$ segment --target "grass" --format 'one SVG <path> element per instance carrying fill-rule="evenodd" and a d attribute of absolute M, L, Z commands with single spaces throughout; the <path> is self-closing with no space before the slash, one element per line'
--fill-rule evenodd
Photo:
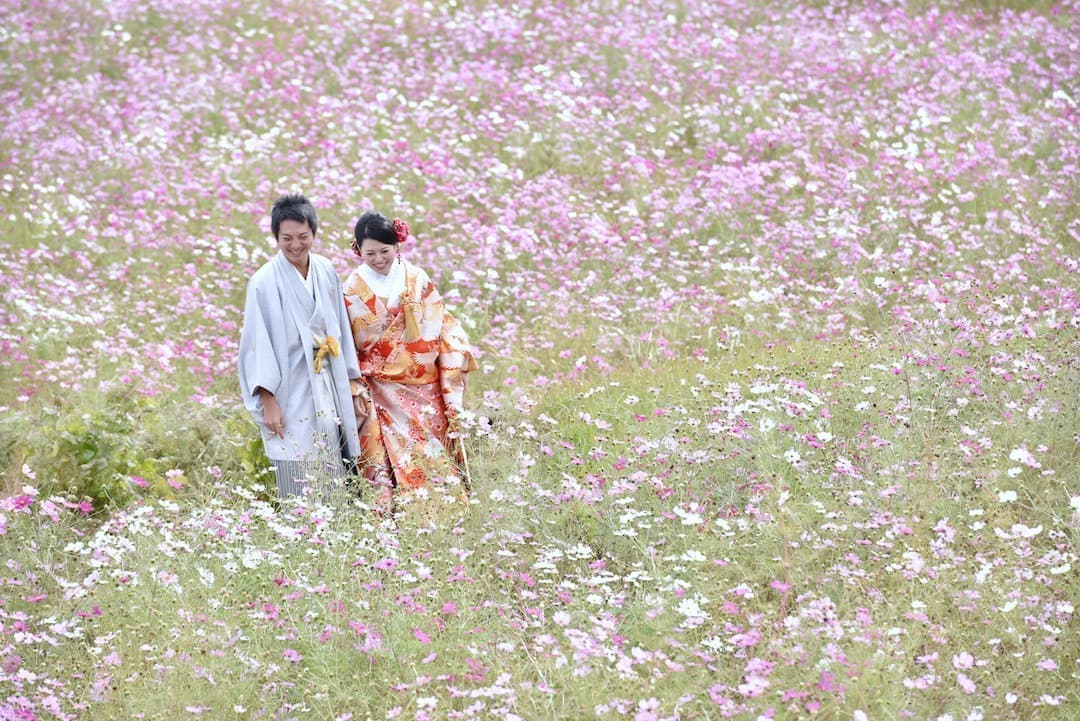
<path fill-rule="evenodd" d="M 593 374 L 548 392 L 530 415 L 508 413 L 507 424 L 548 416 L 556 421 L 535 442 L 565 449 L 508 473 L 505 441 L 475 441 L 473 464 L 478 480 L 471 505 L 430 517 L 410 513 L 391 538 L 364 513 L 341 508 L 320 525 L 312 511 L 292 513 L 217 492 L 174 511 L 148 502 L 101 528 L 86 547 L 125 549 L 104 566 L 114 580 L 90 585 L 76 609 L 100 608 L 85 631 L 124 659 L 124 682 L 94 706 L 96 718 L 172 718 L 193 704 L 218 711 L 296 706 L 316 716 L 350 711 L 378 716 L 399 705 L 412 714 L 432 679 L 458 678 L 470 664 L 487 669 L 482 678 L 453 681 L 452 688 L 492 691 L 493 675 L 510 667 L 518 688 L 512 708 L 526 717 L 588 717 L 597 698 L 657 695 L 665 705 L 716 680 L 735 688 L 741 679 L 687 653 L 719 628 L 685 628 L 677 609 L 682 588 L 714 617 L 761 634 L 758 643 L 780 667 L 771 678 L 776 686 L 807 689 L 800 659 L 843 653 L 837 675 L 847 692 L 818 709 L 821 718 L 845 715 L 855 706 L 874 716 L 903 705 L 900 680 L 921 673 L 916 657 L 932 652 L 944 636 L 960 648 L 978 648 L 995 636 L 998 643 L 984 649 L 993 667 L 973 671 L 1007 688 L 1034 682 L 1008 655 L 1035 639 L 1000 612 L 1014 584 L 986 583 L 969 611 L 961 611 L 974 560 L 995 550 L 994 536 L 965 529 L 969 511 L 983 507 L 985 528 L 1061 523 L 1049 511 L 1067 491 L 1057 483 L 1028 478 L 1029 502 L 1004 507 L 982 492 L 969 499 L 912 484 L 881 503 L 870 496 L 884 485 L 838 479 L 820 488 L 778 461 L 781 444 L 763 439 L 735 443 L 687 435 L 687 422 L 708 417 L 718 389 L 782 381 L 800 372 L 786 363 L 764 366 L 749 352 L 717 365 L 679 360 L 658 380 L 623 369 L 600 379 Z M 9 543 L 5 553 L 32 568 L 60 568 L 73 580 L 89 572 L 87 551 L 65 552 L 63 562 L 27 553 L 59 545 L 68 529 L 34 524 L 38 538 L 21 552 Z M 853 351 L 837 345 L 815 356 L 842 391 L 830 400 L 845 408 L 861 397 L 860 376 L 884 357 L 838 367 Z M 942 391 L 933 384 L 912 389 L 900 376 L 882 376 L 879 392 L 926 406 Z M 925 529 L 945 518 L 958 525 L 957 540 L 946 564 Z M 52 660 L 71 677 L 100 675 L 100 656 L 69 656 Z M 345 625 L 350 619 L 378 629 L 384 646 L 357 656 L 358 633 Z M 927 459 L 902 447 L 875 456 L 882 466 L 917 467 Z M 612 413 L 634 395 L 644 410 L 668 410 L 644 427 L 627 412 Z M 858 439 L 858 425 L 842 417 L 832 427 L 834 445 L 849 446 Z M 947 467 L 962 462 L 942 441 L 935 484 L 948 481 Z M 668 662 L 690 667 L 677 683 L 657 682 Z M 957 707 L 958 698 L 942 690 L 929 705 L 942 713 Z M 294 674 L 271 674 L 291 651 L 302 657 Z M 952 438 L 968 416 L 945 419 L 937 439 Z M 867 607 L 875 623 L 856 634 L 855 612 Z M 790 618 L 809 624 L 792 647 Z M 444 713 L 469 706 L 451 697 L 440 699 Z M 819 430 L 809 412 L 792 432 Z M 634 459 L 620 471 L 610 470 L 616 453 Z M 837 452 L 826 449 L 812 463 L 826 468 Z M 628 670 L 617 674 L 604 657 L 625 659 Z M 898 637 L 875 639 L 892 623 L 904 630 Z M 521 687 L 530 685 L 567 689 L 557 696 Z M 606 495 L 590 496 L 589 478 L 605 485 Z M 639 472 L 649 480 L 616 493 Z M 594 652 L 583 680 L 573 670 Z M 585 417 L 610 419 L 611 428 L 599 429 Z M 372 697 L 362 688 L 404 689 Z M 695 452 L 709 455 L 709 464 L 688 462 Z M 539 627 L 554 639 L 543 643 L 530 629 Z M 383 557 L 396 557 L 397 565 L 376 570 Z M 927 620 L 913 626 L 903 619 L 913 612 Z M 847 634 L 828 632 L 831 615 Z M 1056 676 L 1043 674 L 1036 683 L 1054 686 Z M 851 505 L 852 493 L 866 496 L 866 505 Z M 829 612 L 822 617 L 810 608 L 816 600 Z M 581 636 L 558 634 L 563 628 L 581 628 Z M 161 571 L 177 575 L 162 589 Z M 791 586 L 781 593 L 771 587 L 775 580 Z M 649 650 L 639 661 L 626 650 Z M 608 614 L 614 627 L 594 625 Z M 912 557 L 929 562 L 915 572 Z M 117 571 L 136 580 L 116 582 Z M 782 353 L 806 357 L 792 346 Z M 1020 597 L 1040 593 L 1033 584 Z M 799 571 L 822 569 L 810 579 Z M 909 524 L 910 537 L 895 532 Z"/>

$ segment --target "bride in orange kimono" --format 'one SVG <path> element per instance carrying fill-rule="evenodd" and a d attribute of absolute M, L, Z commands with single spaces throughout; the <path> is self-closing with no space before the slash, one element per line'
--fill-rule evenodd
<path fill-rule="evenodd" d="M 362 261 L 344 283 L 345 302 L 351 325 L 362 378 L 352 384 L 361 451 L 360 470 L 376 490 L 376 509 L 390 512 L 395 495 L 404 495 L 439 483 L 450 496 L 467 489 L 467 470 L 457 434 L 468 371 L 478 368 L 463 328 L 443 306 L 439 293 L 425 271 L 400 258 L 399 246 L 410 237 L 407 224 L 398 218 L 391 221 L 380 213 L 366 212 L 355 226 L 353 248 Z"/>

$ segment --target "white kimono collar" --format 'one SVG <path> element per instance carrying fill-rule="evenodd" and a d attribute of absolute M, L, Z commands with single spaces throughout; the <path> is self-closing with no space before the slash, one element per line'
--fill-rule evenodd
<path fill-rule="evenodd" d="M 405 288 L 406 275 L 404 261 L 398 258 L 394 262 L 388 274 L 384 276 L 371 268 L 365 263 L 360 265 L 358 271 L 361 277 L 376 296 L 384 300 L 387 306 L 397 306 L 399 299 Z"/>

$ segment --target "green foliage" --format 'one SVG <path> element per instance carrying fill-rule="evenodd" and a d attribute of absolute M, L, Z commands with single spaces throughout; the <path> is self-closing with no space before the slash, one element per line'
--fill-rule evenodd
<path fill-rule="evenodd" d="M 23 468 L 27 467 L 44 493 L 91 499 L 95 509 L 122 507 L 141 494 L 170 498 L 193 483 L 201 485 L 223 475 L 244 478 L 249 486 L 265 491 L 273 489 L 272 471 L 255 425 L 238 411 L 224 411 L 162 399 L 140 397 L 130 392 L 113 392 L 100 397 L 88 396 L 6 416 L 0 424 L 0 461 L 4 474 L 6 491 L 11 493 L 27 481 Z M 165 472 L 176 469 L 184 474 L 176 489 L 168 484 Z"/>
<path fill-rule="evenodd" d="M 275 483 L 272 465 L 265 453 L 263 442 L 257 431 L 253 432 L 250 424 L 246 424 L 248 428 L 241 428 L 239 422 L 234 422 L 227 425 L 227 432 L 236 433 L 239 437 L 244 438 L 236 455 L 236 459 L 243 478 L 254 481 L 256 487 L 263 486 L 271 492 L 276 493 Z"/>
<path fill-rule="evenodd" d="M 133 476 L 152 478 L 157 474 L 156 461 L 141 455 L 132 440 L 134 427 L 132 415 L 124 412 L 114 413 L 103 410 L 85 411 L 81 409 L 61 410 L 49 407 L 44 409 L 23 438 L 14 442 L 13 455 L 32 469 L 42 486 L 50 493 L 56 492 L 80 498 L 89 498 L 96 507 L 125 504 L 133 497 L 131 482 Z M 9 468 L 8 477 L 13 478 L 14 472 Z"/>

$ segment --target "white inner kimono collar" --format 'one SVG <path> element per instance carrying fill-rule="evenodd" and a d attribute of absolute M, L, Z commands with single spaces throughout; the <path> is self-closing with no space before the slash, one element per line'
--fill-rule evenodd
<path fill-rule="evenodd" d="M 307 291 L 307 294 L 312 296 L 313 300 L 315 299 L 315 282 L 314 277 L 315 275 L 309 264 L 308 273 L 306 279 L 299 269 L 294 266 L 293 267 Z"/>
<path fill-rule="evenodd" d="M 375 295 L 384 300 L 387 306 L 398 306 L 399 299 L 405 288 L 405 269 L 403 261 L 399 258 L 394 261 L 389 272 L 385 276 L 372 269 L 366 263 L 359 266 L 359 272 L 362 278 Z"/>

